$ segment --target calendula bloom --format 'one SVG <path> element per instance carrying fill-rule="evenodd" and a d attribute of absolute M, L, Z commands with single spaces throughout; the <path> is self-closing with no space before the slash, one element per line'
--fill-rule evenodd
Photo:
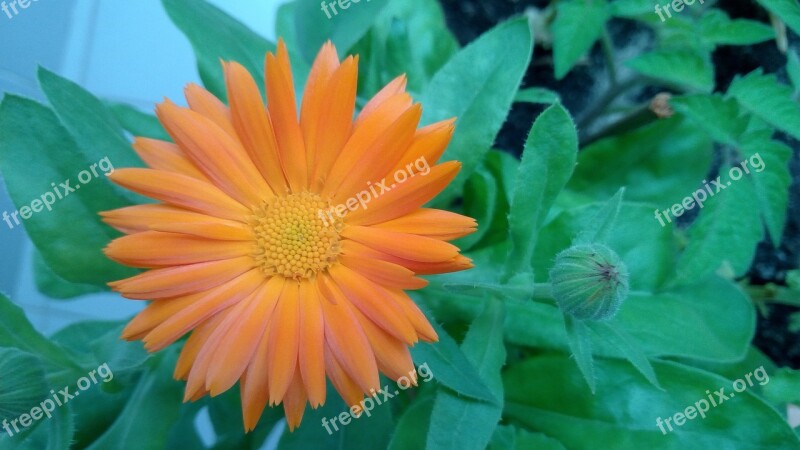
<path fill-rule="evenodd" d="M 428 283 L 417 276 L 470 269 L 471 263 L 448 241 L 475 231 L 475 220 L 451 212 L 421 208 L 452 180 L 461 167 L 456 160 L 437 164 L 452 135 L 453 119 L 418 128 L 422 108 L 405 92 L 406 79 L 401 76 L 382 89 L 354 118 L 358 57 L 339 60 L 333 44 L 325 44 L 313 63 L 298 116 L 288 53 L 281 41 L 275 54 L 266 55 L 266 107 L 254 78 L 237 62 L 223 63 L 229 107 L 197 84 L 186 87 L 187 109 L 166 101 L 157 106 L 157 116 L 175 143 L 137 137 L 132 146 L 150 168 L 119 169 L 111 177 L 117 184 L 158 201 L 102 213 L 106 222 L 128 235 L 110 242 L 105 254 L 122 264 L 149 270 L 110 285 L 128 299 L 153 300 L 124 330 L 124 339 L 143 340 L 148 351 L 160 351 L 190 332 L 176 365 L 175 378 L 187 380 L 185 401 L 221 394 L 240 382 L 245 430 L 254 429 L 266 405 L 283 404 L 290 429 L 299 426 L 307 403 L 316 408 L 326 401 L 326 376 L 349 406 L 356 405 L 372 390 L 379 391 L 379 370 L 395 381 L 415 370 L 408 347 L 419 341 L 436 342 L 437 333 L 405 291 L 424 287 Z M 393 175 L 401 171 L 408 175 L 401 181 Z M 369 192 L 369 202 L 359 200 Z"/>

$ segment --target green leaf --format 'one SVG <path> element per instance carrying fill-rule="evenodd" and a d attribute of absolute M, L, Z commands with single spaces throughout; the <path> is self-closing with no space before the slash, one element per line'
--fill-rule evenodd
<path fill-rule="evenodd" d="M 594 395 L 597 383 L 594 367 L 594 363 L 592 349 L 592 344 L 589 327 L 582 321 L 565 315 L 563 316 L 568 345 L 574 359 L 585 381 Z"/>
<path fill-rule="evenodd" d="M 456 245 L 463 249 L 469 249 L 477 243 L 489 232 L 498 216 L 500 190 L 497 186 L 498 182 L 491 172 L 483 167 L 479 167 L 467 181 L 464 190 L 464 215 L 475 218 L 479 225 L 476 232 L 460 239 Z"/>
<path fill-rule="evenodd" d="M 610 14 L 616 17 L 636 18 L 637 17 L 647 15 L 649 18 L 654 12 L 653 0 L 615 0 L 609 5 Z"/>
<path fill-rule="evenodd" d="M 789 52 L 788 56 L 786 69 L 789 77 L 794 87 L 795 93 L 800 92 L 800 60 L 797 54 L 793 52 Z"/>
<path fill-rule="evenodd" d="M 172 379 L 175 359 L 171 354 L 162 355 L 153 370 L 142 375 L 130 399 L 121 413 L 103 435 L 89 446 L 87 450 L 102 450 L 118 447 L 120 443 L 125 443 L 126 450 L 149 450 L 161 447 L 165 441 L 171 427 L 178 418 L 182 397 L 182 384 Z"/>
<path fill-rule="evenodd" d="M 440 388 L 434 402 L 430 425 L 427 436 L 427 449 L 472 449 L 481 450 L 486 448 L 501 417 L 502 407 L 501 403 L 488 403 L 460 397 L 454 393 Z M 499 399 L 503 398 L 503 386 L 500 373 L 506 358 L 503 336 L 504 311 L 502 301 L 495 298 L 487 303 L 487 309 L 473 323 L 461 347 L 469 360 L 478 370 L 479 375 L 487 384 L 495 397 Z"/>
<path fill-rule="evenodd" d="M 644 75 L 663 82 L 669 85 L 674 85 L 704 92 L 710 92 L 714 86 L 714 68 L 709 54 L 698 50 L 682 49 L 672 50 L 654 50 L 635 57 L 627 62 L 628 67 Z"/>
<path fill-rule="evenodd" d="M 514 101 L 519 103 L 550 104 L 561 101 L 560 96 L 557 92 L 542 88 L 537 88 L 528 88 L 520 90 L 517 94 Z"/>
<path fill-rule="evenodd" d="M 455 180 L 435 199 L 434 205 L 445 206 L 461 194 L 466 179 L 476 170 L 490 148 L 505 119 L 530 60 L 532 49 L 532 37 L 526 20 L 520 18 L 503 23 L 489 31 L 456 54 L 434 77 L 423 93 L 421 102 L 424 106 L 423 122 L 430 123 L 454 117 L 458 118 L 453 139 L 442 160 L 458 160 L 464 165 Z"/>
<path fill-rule="evenodd" d="M 324 7 L 317 1 L 304 0 L 296 2 L 295 11 L 295 17 L 296 35 L 301 53 L 307 62 L 311 62 L 314 58 L 323 44 L 328 40 L 332 41 L 342 57 L 367 32 L 381 12 L 388 4 L 389 0 L 354 0 L 338 2 L 324 2 Z"/>
<path fill-rule="evenodd" d="M 164 129 L 158 120 L 156 116 L 141 111 L 127 104 L 111 102 L 106 102 L 107 107 L 126 131 L 132 135 L 145 137 L 167 141 L 171 141 L 171 138 Z"/>
<path fill-rule="evenodd" d="M 730 362 L 740 360 L 747 352 L 755 332 L 755 312 L 749 299 L 732 282 L 711 276 L 697 284 L 658 292 L 632 291 L 613 322 L 630 335 L 648 357 L 680 356 L 697 360 L 724 361 Z M 568 351 L 567 335 L 561 323 L 562 314 L 554 305 L 536 302 L 515 300 L 506 298 L 505 338 L 508 343 L 532 348 Z M 488 299 L 472 297 L 448 291 L 440 295 L 430 292 L 426 295 L 427 305 L 436 311 L 438 317 L 445 317 L 449 320 L 471 320 L 478 315 Z M 602 342 L 595 344 L 594 355 L 626 358 L 618 350 Z M 719 320 L 720 311 L 725 311 L 725 320 Z M 625 248 L 612 243 L 614 249 Z M 622 256 L 629 268 L 628 257 Z"/>
<path fill-rule="evenodd" d="M 537 231 L 542 225 L 556 197 L 572 175 L 575 165 L 578 149 L 577 131 L 569 114 L 560 104 L 556 103 L 543 112 L 535 121 L 526 142 L 514 187 L 509 218 L 509 230 L 512 248 L 506 267 L 506 275 L 531 271 L 530 263 L 536 244 Z"/>
<path fill-rule="evenodd" d="M 746 109 L 775 127 L 800 140 L 800 105 L 792 99 L 793 92 L 791 88 L 778 82 L 774 75 L 765 75 L 758 69 L 743 77 L 737 77 L 731 85 L 728 91 L 728 95 L 733 97 Z"/>
<path fill-rule="evenodd" d="M 476 368 L 465 355 L 453 339 L 444 329 L 434 323 L 434 327 L 439 337 L 439 342 L 433 344 L 421 342 L 411 348 L 412 357 L 417 366 L 426 364 L 437 381 L 446 387 L 460 394 L 477 400 L 489 402 L 496 402 L 497 400 L 490 390 L 482 380 Z"/>
<path fill-rule="evenodd" d="M 726 99 L 718 94 L 694 94 L 684 96 L 674 97 L 670 100 L 670 104 L 675 110 L 690 119 L 692 124 L 702 129 L 712 138 L 716 141 L 731 146 L 736 146 L 747 129 L 751 120 L 734 99 Z"/>
<path fill-rule="evenodd" d="M 557 79 L 561 79 L 570 71 L 577 61 L 587 53 L 604 31 L 604 26 L 609 17 L 607 4 L 605 0 L 569 0 L 558 2 L 556 8 L 556 17 L 552 26 L 555 75 Z"/>
<path fill-rule="evenodd" d="M 50 388 L 46 380 L 43 366 L 39 358 L 16 348 L 0 348 L 0 372 L 3 376 L 0 380 L 0 421 L 17 419 L 23 414 L 29 414 L 32 408 L 38 405 L 51 395 L 48 392 Z M 17 423 L 18 430 L 11 427 L 12 434 L 24 433 L 25 429 L 22 424 Z M 1 442 L 8 439 L 8 431 L 0 430 Z M 38 426 L 40 422 L 33 422 Z"/>
<path fill-rule="evenodd" d="M 795 448 L 800 445 L 798 438 L 783 418 L 774 409 L 748 390 L 729 396 L 734 392 L 730 381 L 710 373 L 673 362 L 654 362 L 654 368 L 664 387 L 663 391 L 647 383 L 626 363 L 607 360 L 597 360 L 598 390 L 593 396 L 566 355 L 545 355 L 529 359 L 507 371 L 504 377 L 505 384 L 516 388 L 507 392 L 506 415 L 511 421 L 535 430 L 547 430 L 548 435 L 560 440 L 568 448 L 595 448 L 600 441 L 605 448 L 647 448 L 670 449 L 701 448 Z M 714 407 L 708 404 L 706 390 L 720 390 L 730 398 Z M 691 418 L 681 426 L 675 424 L 674 415 L 688 413 Z M 698 408 L 706 408 L 699 400 L 705 400 L 708 407 L 702 419 L 697 412 Z M 657 423 L 662 418 L 663 433 Z M 667 418 L 672 419 L 668 427 L 665 422 Z M 694 413 L 686 410 L 694 407 Z"/>
<path fill-rule="evenodd" d="M 800 35 L 800 5 L 797 1 L 791 0 L 755 0 L 773 14 L 777 16 L 790 28 L 796 33 Z"/>
<path fill-rule="evenodd" d="M 605 243 L 614 228 L 621 209 L 624 192 L 624 188 L 621 188 L 597 213 L 594 217 L 574 240 L 573 245 L 596 243 Z"/>
<path fill-rule="evenodd" d="M 101 251 L 108 241 L 120 234 L 101 222 L 97 213 L 127 205 L 95 164 L 96 178 L 89 172 L 91 163 L 97 164 L 98 160 L 89 160 L 83 156 L 71 136 L 61 125 L 51 110 L 33 101 L 7 94 L 0 105 L 0 169 L 11 197 L 19 209 L 28 208 L 32 214 L 28 220 L 22 220 L 29 235 L 47 263 L 60 278 L 77 283 L 103 285 L 109 281 L 129 277 L 137 272 L 112 262 Z M 93 177 L 83 185 L 78 178 L 82 172 Z M 51 200 L 53 212 L 42 206 L 44 200 Z M 63 185 L 68 182 L 75 191 L 70 193 Z M 37 205 L 41 212 L 33 212 Z M 59 201 L 57 194 L 63 197 Z"/>
<path fill-rule="evenodd" d="M 41 255 L 38 251 L 34 251 L 33 259 L 34 279 L 37 289 L 44 294 L 52 298 L 59 299 L 68 299 L 92 293 L 102 292 L 108 290 L 102 286 L 86 284 L 71 283 L 58 276 L 46 263 Z"/>
<path fill-rule="evenodd" d="M 778 247 L 783 235 L 789 199 L 789 190 L 792 179 L 789 169 L 789 163 L 792 153 L 792 149 L 781 142 L 769 139 L 770 131 L 759 136 L 756 132 L 744 138 L 740 148 L 745 159 L 741 163 L 747 162 L 750 173 L 747 177 L 747 182 L 752 183 L 760 212 L 774 246 Z"/>
<path fill-rule="evenodd" d="M 399 421 L 394 434 L 387 450 L 418 450 L 425 447 L 426 443 L 427 430 L 430 422 L 433 408 L 433 397 L 421 397 L 408 408 Z"/>
<path fill-rule="evenodd" d="M 698 217 L 688 230 L 689 241 L 677 263 L 675 283 L 682 284 L 695 282 L 718 270 L 724 262 L 729 264 L 737 275 L 742 275 L 748 270 L 755 254 L 757 243 L 765 236 L 758 211 L 742 211 L 741 205 L 755 205 L 758 200 L 754 185 L 746 180 L 733 181 L 725 172 L 716 180 L 697 186 L 697 190 L 687 196 L 692 203 L 687 202 L 682 204 L 691 204 L 693 209 L 699 206 L 701 209 Z M 664 215 L 674 216 L 676 211 L 682 213 L 683 206 L 679 205 L 679 209 L 673 207 Z M 695 198 L 700 199 L 702 194 L 707 197 L 704 203 L 695 202 Z M 734 241 L 737 245 L 729 245 Z M 709 188 L 714 195 L 709 194 Z"/>
<path fill-rule="evenodd" d="M 238 21 L 204 0 L 162 0 L 164 6 L 171 19 L 190 41 L 195 52 L 200 76 L 206 88 L 221 99 L 226 99 L 226 89 L 220 59 L 239 62 L 249 71 L 261 86 L 260 80 L 264 80 L 264 62 L 266 53 L 275 50 L 275 45 L 257 34 Z"/>
<path fill-rule="evenodd" d="M 117 377 L 130 372 L 139 370 L 150 356 L 144 349 L 143 344 L 139 342 L 128 342 L 121 339 L 122 330 L 125 326 L 125 322 L 107 321 L 83 321 L 68 326 L 53 335 L 53 340 L 63 347 L 77 354 L 81 366 L 88 371 L 96 368 L 99 362 L 106 363 Z"/>
<path fill-rule="evenodd" d="M 771 401 L 779 403 L 795 403 L 800 402 L 800 371 L 787 368 L 780 368 L 777 372 L 769 374 L 768 382 L 764 384 L 763 388 L 764 396 Z"/>
<path fill-rule="evenodd" d="M 38 71 L 39 82 L 52 107 L 65 129 L 70 133 L 88 164 L 108 158 L 115 167 L 144 167 L 143 163 L 133 150 L 124 135 L 121 125 L 102 102 L 77 84 L 41 67 Z M 129 192 L 115 186 L 123 197 L 129 197 L 133 202 L 141 199 Z"/>
<path fill-rule="evenodd" d="M 663 207 L 670 205 L 687 194 L 687 186 L 693 186 L 707 174 L 710 166 L 713 147 L 711 140 L 698 128 L 697 123 L 676 115 L 669 119 L 660 120 L 631 132 L 616 135 L 599 141 L 581 150 L 578 156 L 577 166 L 567 188 L 598 200 L 606 200 L 622 187 L 626 187 L 625 196 L 627 200 L 650 202 Z"/>
<path fill-rule="evenodd" d="M 537 433 L 531 432 L 512 426 L 499 426 L 487 450 L 527 450 L 531 449 L 544 450 L 566 450 L 564 446 L 558 441 L 542 433 Z"/>
<path fill-rule="evenodd" d="M 78 367 L 71 358 L 61 347 L 43 336 L 31 325 L 21 308 L 12 303 L 8 298 L 0 294 L 0 347 L 13 347 L 34 354 L 54 363 L 59 364 L 64 367 L 73 368 Z"/>
<path fill-rule="evenodd" d="M 650 362 L 633 339 L 626 333 L 616 327 L 606 322 L 598 322 L 589 323 L 589 327 L 599 336 L 604 339 L 621 353 L 651 384 L 659 388 L 661 388 L 653 368 Z"/>
<path fill-rule="evenodd" d="M 699 23 L 701 36 L 708 42 L 713 45 L 751 45 L 769 40 L 775 38 L 775 32 L 771 27 L 756 21 L 745 19 L 741 19 L 731 20 L 726 13 L 718 9 L 709 9 L 701 18 Z"/>

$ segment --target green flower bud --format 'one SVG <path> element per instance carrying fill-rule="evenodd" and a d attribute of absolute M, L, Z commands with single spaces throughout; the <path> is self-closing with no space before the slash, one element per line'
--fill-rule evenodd
<path fill-rule="evenodd" d="M 578 319 L 589 320 L 608 320 L 615 316 L 629 292 L 627 267 L 617 254 L 605 245 L 595 243 L 570 247 L 557 255 L 555 265 L 550 272 L 550 279 L 552 287 L 552 295 L 562 311 Z"/>

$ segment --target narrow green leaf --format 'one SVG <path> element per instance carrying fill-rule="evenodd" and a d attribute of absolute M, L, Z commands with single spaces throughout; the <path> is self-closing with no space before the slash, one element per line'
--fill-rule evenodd
<path fill-rule="evenodd" d="M 797 54 L 793 52 L 789 52 L 788 57 L 786 69 L 789 77 L 794 87 L 795 94 L 800 92 L 800 60 Z"/>
<path fill-rule="evenodd" d="M 61 125 L 51 110 L 33 101 L 7 94 L 0 105 L 0 169 L 11 197 L 20 211 L 21 222 L 48 265 L 63 279 L 77 283 L 103 285 L 110 281 L 131 276 L 137 272 L 112 262 L 101 251 L 108 241 L 120 234 L 101 222 L 98 212 L 118 208 L 127 204 L 116 192 L 105 175 L 113 170 L 114 161 L 89 160 L 83 156 L 71 136 Z M 43 205 L 44 201 L 51 203 L 51 212 Z M 96 177 L 89 171 L 93 163 Z M 26 212 L 30 214 L 29 219 L 23 220 Z M 7 223 L 14 224 L 13 217 Z"/>
<path fill-rule="evenodd" d="M 779 403 L 795 403 L 800 402 L 800 371 L 788 368 L 780 368 L 777 372 L 769 374 L 769 382 L 764 385 L 763 389 L 765 397 L 771 401 Z"/>
<path fill-rule="evenodd" d="M 60 277 L 48 266 L 39 252 L 35 251 L 33 256 L 34 278 L 35 283 L 38 290 L 49 297 L 57 299 L 69 299 L 92 293 L 102 292 L 108 290 L 102 286 L 86 284 L 81 284 L 69 282 Z"/>
<path fill-rule="evenodd" d="M 789 168 L 789 163 L 792 153 L 791 148 L 781 142 L 769 138 L 770 132 L 766 132 L 761 134 L 753 133 L 745 137 L 740 148 L 743 154 L 743 159 L 741 164 L 745 164 L 749 171 L 746 181 L 753 184 L 757 200 L 757 204 L 774 246 L 778 247 L 783 235 L 789 199 L 789 190 L 792 178 Z"/>
<path fill-rule="evenodd" d="M 430 426 L 427 436 L 427 449 L 447 449 L 458 450 L 469 449 L 484 450 L 490 440 L 502 413 L 502 405 L 498 403 L 488 403 L 460 397 L 454 393 L 441 389 L 437 393 L 432 412 Z M 503 386 L 501 376 L 501 369 L 505 362 L 506 356 L 503 337 L 504 310 L 502 301 L 496 298 L 487 303 L 486 309 L 473 323 L 461 347 L 462 350 L 484 380 L 494 396 L 499 399 L 503 398 Z"/>
<path fill-rule="evenodd" d="M 439 336 L 439 342 L 432 344 L 421 342 L 410 349 L 414 362 L 418 365 L 427 364 L 435 379 L 444 386 L 460 394 L 477 400 L 489 402 L 496 402 L 497 400 L 490 390 L 482 380 L 477 370 L 446 331 L 434 323 L 434 327 Z"/>
<path fill-rule="evenodd" d="M 499 426 L 487 450 L 526 450 L 530 449 L 545 450 L 566 450 L 564 446 L 557 440 L 549 437 L 543 433 L 536 432 L 532 432 L 512 426 Z"/>
<path fill-rule="evenodd" d="M 425 448 L 427 432 L 433 408 L 433 397 L 421 397 L 410 406 L 403 415 L 398 423 L 393 437 L 389 445 L 388 450 L 417 450 Z"/>
<path fill-rule="evenodd" d="M 88 164 L 107 158 L 117 167 L 144 167 L 143 163 L 130 146 L 118 121 L 100 100 L 77 84 L 41 67 L 38 71 L 39 82 L 53 109 L 66 130 L 70 133 Z M 119 187 L 121 195 L 130 197 L 134 201 L 139 198 Z"/>
<path fill-rule="evenodd" d="M 460 239 L 458 243 L 459 248 L 466 249 L 470 248 L 478 242 L 490 231 L 497 216 L 497 210 L 500 206 L 498 200 L 499 192 L 497 181 L 491 172 L 484 167 L 480 167 L 467 181 L 464 191 L 464 211 L 465 215 L 476 219 L 479 225 L 477 231 L 472 234 Z"/>
<path fill-rule="evenodd" d="M 644 75 L 669 84 L 685 87 L 703 92 L 710 92 L 714 86 L 714 68 L 709 54 L 698 50 L 682 49 L 675 50 L 654 50 L 635 57 L 626 63 L 629 67 Z"/>
<path fill-rule="evenodd" d="M 606 322 L 594 322 L 589 325 L 592 330 L 599 336 L 604 339 L 621 353 L 650 383 L 656 387 L 661 388 L 651 363 L 638 345 L 629 335 L 614 325 Z"/>
<path fill-rule="evenodd" d="M 588 222 L 587 227 L 582 230 L 573 243 L 573 245 L 596 243 L 605 243 L 615 226 L 622 205 L 622 201 L 625 189 L 620 187 L 620 190 L 600 209 L 592 220 Z"/>
<path fill-rule="evenodd" d="M 184 33 L 191 43 L 196 55 L 199 73 L 205 87 L 221 99 L 227 98 L 223 74 L 220 59 L 239 62 L 253 75 L 260 87 L 264 78 L 264 62 L 266 53 L 275 50 L 275 45 L 257 34 L 238 21 L 204 0 L 161 0 L 168 14 L 177 27 Z"/>
<path fill-rule="evenodd" d="M 509 230 L 512 244 L 512 248 L 506 268 L 506 276 L 531 270 L 531 260 L 536 244 L 536 236 L 557 196 L 572 175 L 575 165 L 578 149 L 577 131 L 569 113 L 558 103 L 551 106 L 540 115 L 533 124 L 524 149 L 515 184 L 509 219 Z"/>
<path fill-rule="evenodd" d="M 142 375 L 130 399 L 111 427 L 98 439 L 89 446 L 87 450 L 102 450 L 118 447 L 120 443 L 124 443 L 126 450 L 149 450 L 161 447 L 165 441 L 171 427 L 178 418 L 182 397 L 182 385 L 172 378 L 175 359 L 169 355 L 162 355 L 156 367 L 152 371 Z"/>
<path fill-rule="evenodd" d="M 476 170 L 490 148 L 505 119 L 530 60 L 532 49 L 532 38 L 527 20 L 520 18 L 500 24 L 457 53 L 434 77 L 424 91 L 421 102 L 424 106 L 423 122 L 430 123 L 457 117 L 456 130 L 450 145 L 442 160 L 459 160 L 463 165 L 461 171 L 453 182 L 434 200 L 434 205 L 445 206 L 460 195 L 467 178 Z"/>
<path fill-rule="evenodd" d="M 800 35 L 800 4 L 794 0 L 755 0 L 765 8 L 777 16 L 790 28 L 796 33 Z"/>
<path fill-rule="evenodd" d="M 677 111 L 690 119 L 692 124 L 702 129 L 712 138 L 716 141 L 731 146 L 736 146 L 751 122 L 746 114 L 734 99 L 726 99 L 718 94 L 693 94 L 684 96 L 674 97 L 670 100 L 670 105 Z"/>
<path fill-rule="evenodd" d="M 516 96 L 514 101 L 523 103 L 548 104 L 556 103 L 561 101 L 558 93 L 544 88 L 527 88 L 519 91 Z"/>
<path fill-rule="evenodd" d="M 552 26 L 555 73 L 556 79 L 561 79 L 570 71 L 577 61 L 587 53 L 603 32 L 606 21 L 609 17 L 608 6 L 605 0 L 568 0 L 558 2 L 556 8 L 556 17 Z"/>
<path fill-rule="evenodd" d="M 741 19 L 731 20 L 727 14 L 718 9 L 709 9 L 701 18 L 699 23 L 701 36 L 708 42 L 713 45 L 751 45 L 775 38 L 775 32 L 771 27 L 762 23 L 746 19 Z"/>
<path fill-rule="evenodd" d="M 775 127 L 800 140 L 800 105 L 792 99 L 793 92 L 790 87 L 780 83 L 774 75 L 765 75 L 759 69 L 743 77 L 735 78 L 728 91 L 728 95 L 732 96 L 746 109 Z"/>
<path fill-rule="evenodd" d="M 630 365 L 621 361 L 597 359 L 598 388 L 593 396 L 585 386 L 572 361 L 565 355 L 552 354 L 531 358 L 505 371 L 504 384 L 517 387 L 507 391 L 505 417 L 533 430 L 546 430 L 548 435 L 559 440 L 568 448 L 596 448 L 599 442 L 605 448 L 647 448 L 670 449 L 701 448 L 797 448 L 800 444 L 797 436 L 778 412 L 748 389 L 735 393 L 731 381 L 713 374 L 675 362 L 654 362 L 654 368 L 665 389 L 661 390 L 642 379 Z M 706 391 L 720 390 L 729 398 L 713 406 L 709 403 Z M 674 419 L 678 412 L 685 417 L 681 426 Z M 703 418 L 698 411 L 699 407 L 705 409 Z"/>
<path fill-rule="evenodd" d="M 578 367 L 592 394 L 595 394 L 597 382 L 594 370 L 594 363 L 592 349 L 592 344 L 589 327 L 582 321 L 566 315 L 563 315 L 569 348 Z"/>
<path fill-rule="evenodd" d="M 715 181 L 698 186 L 694 194 L 708 194 L 697 219 L 688 230 L 689 241 L 676 266 L 676 277 L 674 282 L 680 284 L 693 283 L 716 271 L 725 263 L 729 264 L 737 275 L 742 275 L 748 270 L 755 254 L 757 244 L 764 236 L 763 228 L 758 210 L 742 211 L 741 205 L 755 205 L 758 200 L 753 184 L 747 180 L 734 181 L 725 173 Z M 666 215 L 674 216 L 675 212 L 671 210 Z M 736 241 L 735 247 L 729 244 Z"/>

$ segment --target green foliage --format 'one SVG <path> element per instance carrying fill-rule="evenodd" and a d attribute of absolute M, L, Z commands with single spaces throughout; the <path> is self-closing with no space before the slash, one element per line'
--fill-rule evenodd
<path fill-rule="evenodd" d="M 320 424 L 349 409 L 330 384 L 324 406 L 307 409 L 301 427 L 289 433 L 281 406 L 267 408 L 253 433 L 243 433 L 239 388 L 193 403 L 182 404 L 184 384 L 171 378 L 181 343 L 154 355 L 119 337 L 126 322 L 82 321 L 47 336 L 34 329 L 22 308 L 0 295 L 0 420 L 18 418 L 50 395 L 107 363 L 114 379 L 92 387 L 44 420 L 12 438 L 0 430 L 0 449 L 175 449 L 263 449 L 267 441 L 279 449 L 464 449 L 489 450 L 628 448 L 798 448 L 800 441 L 781 414 L 787 403 L 798 402 L 799 372 L 778 366 L 754 347 L 757 311 L 768 311 L 771 301 L 797 305 L 798 273 L 788 272 L 786 286 L 753 286 L 748 278 L 759 244 L 768 239 L 778 248 L 786 237 L 792 175 L 788 169 L 800 135 L 800 61 L 789 48 L 785 71 L 737 73 L 715 63 L 736 47 L 717 52 L 719 46 L 781 45 L 783 29 L 756 15 L 734 19 L 714 3 L 690 6 L 661 21 L 651 0 L 562 0 L 498 24 L 462 48 L 449 26 L 462 22 L 437 1 L 360 0 L 328 17 L 317 1 L 294 0 L 278 8 L 276 31 L 290 51 L 296 90 L 301 95 L 313 58 L 327 39 L 335 43 L 340 55 L 359 54 L 358 108 L 396 76 L 406 73 L 409 93 L 423 105 L 423 125 L 456 117 L 456 131 L 441 161 L 460 160 L 462 171 L 429 206 L 458 212 L 478 220 L 478 232 L 453 241 L 476 267 L 465 271 L 428 277 L 429 285 L 411 294 L 439 335 L 438 343 L 419 342 L 410 349 L 414 364 L 427 367 L 434 377 L 331 433 Z M 7 93 L 0 104 L 0 171 L 17 210 L 107 156 L 116 169 L 143 165 L 129 147 L 131 135 L 170 140 L 154 115 L 121 103 L 103 102 L 75 83 L 41 68 L 38 77 L 47 105 Z M 103 174 L 22 223 L 33 245 L 35 278 L 39 291 L 56 301 L 108 290 L 105 283 L 138 273 L 109 261 L 100 250 L 120 234 L 101 222 L 97 213 L 146 201 L 114 186 Z M 205 0 L 162 0 L 168 15 L 192 44 L 203 85 L 224 101 L 226 90 L 219 59 L 239 61 L 263 84 L 265 54 L 276 46 Z M 549 278 L 558 254 L 573 245 L 598 243 L 612 249 L 628 269 L 630 289 L 617 314 L 605 322 L 580 321 L 558 310 Z M 751 373 L 761 366 L 771 377 L 678 427 L 674 415 Z M 800 31 L 800 8 L 794 0 L 757 0 L 793 33 Z M 199 436 L 197 425 L 207 415 L 216 438 L 210 447 Z M 643 32 L 622 43 L 616 24 L 631 21 Z M 538 85 L 544 72 L 557 79 L 546 87 Z M 669 417 L 675 430 L 662 432 L 659 424 Z M 515 102 L 521 113 L 505 123 Z M 702 207 L 691 197 L 705 192 Z M 521 147 L 519 157 L 506 143 Z"/>

